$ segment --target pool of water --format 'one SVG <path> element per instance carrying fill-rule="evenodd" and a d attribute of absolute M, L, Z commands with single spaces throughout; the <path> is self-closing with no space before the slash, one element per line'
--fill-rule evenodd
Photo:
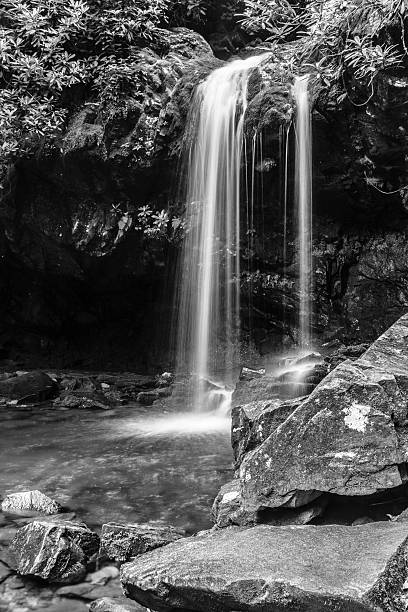
<path fill-rule="evenodd" d="M 27 408 L 1 409 L 0 416 L 0 495 L 24 490 L 39 489 L 57 500 L 89 525 L 96 527 L 107 521 L 141 522 L 163 520 L 192 532 L 210 527 L 212 523 L 210 515 L 212 502 L 219 489 L 232 475 L 232 453 L 230 443 L 230 419 L 226 417 L 174 413 L 136 405 L 117 408 L 112 411 L 57 411 L 49 406 Z"/>

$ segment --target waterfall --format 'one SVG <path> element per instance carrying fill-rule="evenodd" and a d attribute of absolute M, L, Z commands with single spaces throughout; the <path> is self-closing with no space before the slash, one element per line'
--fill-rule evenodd
<path fill-rule="evenodd" d="M 191 390 L 193 407 L 202 410 L 221 405 L 225 407 L 230 396 L 228 388 L 232 381 L 232 368 L 238 346 L 240 330 L 240 204 L 244 117 L 246 112 L 248 83 L 251 73 L 269 54 L 265 54 L 242 60 L 236 60 L 216 70 L 197 88 L 192 104 L 188 133 L 194 132 L 193 144 L 189 148 L 186 196 L 186 228 L 177 289 L 179 293 L 177 311 L 177 372 L 193 375 Z"/>
<path fill-rule="evenodd" d="M 298 227 L 299 259 L 299 292 L 300 296 L 299 311 L 299 322 L 300 344 L 302 349 L 310 348 L 311 342 L 311 324 L 312 310 L 311 306 L 312 288 L 312 162 L 311 113 L 308 89 L 309 75 L 295 78 L 293 93 L 296 105 L 296 142 L 295 195 L 297 211 Z"/>

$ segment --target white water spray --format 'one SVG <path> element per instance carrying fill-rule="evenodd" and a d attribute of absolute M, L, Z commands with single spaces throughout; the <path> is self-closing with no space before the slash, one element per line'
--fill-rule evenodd
<path fill-rule="evenodd" d="M 247 106 L 247 91 L 250 74 L 269 54 L 232 62 L 214 72 L 198 87 L 192 104 L 191 119 L 196 125 L 194 141 L 190 150 L 187 183 L 187 222 L 180 273 L 177 336 L 177 371 L 195 376 L 191 400 L 195 409 L 211 409 L 211 397 L 219 394 L 210 381 L 215 378 L 228 388 L 232 382 L 231 371 L 239 339 L 240 317 L 239 281 L 240 275 L 240 202 L 244 118 Z M 221 402 L 222 409 L 226 410 L 225 402 Z"/>
<path fill-rule="evenodd" d="M 293 90 L 296 106 L 296 168 L 295 172 L 296 200 L 298 219 L 299 263 L 299 291 L 300 295 L 299 314 L 299 322 L 300 344 L 302 349 L 310 348 L 311 340 L 311 324 L 312 310 L 311 306 L 312 286 L 312 160 L 311 113 L 308 89 L 309 75 L 295 78 Z"/>

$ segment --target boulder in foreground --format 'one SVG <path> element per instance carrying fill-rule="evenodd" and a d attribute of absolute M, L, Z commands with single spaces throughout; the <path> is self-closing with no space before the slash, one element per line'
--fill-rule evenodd
<path fill-rule="evenodd" d="M 403 586 L 408 574 L 408 532 L 406 523 L 383 522 L 354 527 L 335 525 L 330 526 L 274 527 L 263 525 L 244 529 L 236 527 L 204 533 L 178 541 L 164 548 L 153 551 L 122 566 L 121 579 L 126 595 L 144 605 L 160 612 L 230 612 L 238 610 L 242 612 L 283 612 L 293 611 L 312 612 L 400 612 L 405 609 L 403 597 Z"/>
<path fill-rule="evenodd" d="M 101 542 L 101 553 L 110 559 L 120 562 L 123 562 L 154 549 L 165 545 L 175 541 L 182 537 L 184 533 L 171 526 L 165 525 L 160 523 L 154 524 L 130 524 L 114 523 L 112 522 L 102 525 Z"/>
<path fill-rule="evenodd" d="M 50 582 L 66 584 L 78 582 L 84 578 L 90 558 L 99 550 L 99 537 L 84 524 L 52 519 L 37 520 L 18 530 L 9 548 L 9 553 L 12 564 L 19 574 L 39 577 Z"/>

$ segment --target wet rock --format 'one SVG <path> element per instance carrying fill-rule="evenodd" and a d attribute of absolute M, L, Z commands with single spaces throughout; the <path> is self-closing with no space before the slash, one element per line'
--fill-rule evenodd
<path fill-rule="evenodd" d="M 107 398 L 102 394 L 98 395 L 90 393 L 85 395 L 84 393 L 79 392 L 77 393 L 71 393 L 65 394 L 54 402 L 54 406 L 57 408 L 74 409 L 86 409 L 109 410 L 112 406 L 112 404 L 108 402 Z"/>
<path fill-rule="evenodd" d="M 52 515 L 61 512 L 62 508 L 60 504 L 37 489 L 32 491 L 20 492 L 7 495 L 2 502 L 1 507 L 3 512 L 18 515 L 35 512 L 36 513 L 46 515 Z"/>
<path fill-rule="evenodd" d="M 325 358 L 325 362 L 330 370 L 334 369 L 339 364 L 346 360 L 354 361 L 363 355 L 364 352 L 369 348 L 369 344 L 357 344 L 359 345 L 341 346 Z"/>
<path fill-rule="evenodd" d="M 162 387 L 154 390 L 139 393 L 137 396 L 137 401 L 144 405 L 152 405 L 156 401 L 163 398 L 169 397 L 172 393 L 172 387 Z"/>
<path fill-rule="evenodd" d="M 408 395 L 408 316 L 404 316 L 384 334 L 355 362 L 344 362 L 331 372 L 286 420 L 259 446 L 245 457 L 240 468 L 241 491 L 245 510 L 251 513 L 261 508 L 298 507 L 309 503 L 324 492 L 353 496 L 369 495 L 402 485 L 406 478 L 401 466 L 408 461 L 408 420 L 406 410 Z"/>
<path fill-rule="evenodd" d="M 300 404 L 304 401 L 305 397 L 301 397 L 291 400 L 267 400 L 255 401 L 245 405 L 232 408 L 232 417 L 231 440 L 236 467 L 238 468 L 242 461 L 245 454 L 252 450 L 264 442 L 269 435 L 287 419 Z"/>
<path fill-rule="evenodd" d="M 55 398 L 59 393 L 58 384 L 44 372 L 32 372 L 13 377 L 0 381 L 0 396 L 11 400 L 15 400 L 19 403 L 34 403 L 49 400 Z"/>
<path fill-rule="evenodd" d="M 82 523 L 42 519 L 33 522 L 18 530 L 10 546 L 9 552 L 13 566 L 19 574 L 36 576 L 50 582 L 63 583 L 72 583 L 80 581 L 86 574 L 87 566 L 92 556 L 97 552 L 99 545 L 99 537 Z"/>
<path fill-rule="evenodd" d="M 126 561 L 133 557 L 143 554 L 148 551 L 168 544 L 184 536 L 184 532 L 173 527 L 159 523 L 157 524 L 124 524 L 111 522 L 103 525 L 101 535 L 101 553 L 110 559 L 120 562 Z"/>
<path fill-rule="evenodd" d="M 264 368 L 255 369 L 253 368 L 246 367 L 242 367 L 239 378 L 240 381 L 248 381 L 250 380 L 262 378 L 265 374 L 266 373 Z"/>
<path fill-rule="evenodd" d="M 168 372 L 164 372 L 158 376 L 157 379 L 157 386 L 160 387 L 167 387 L 173 383 L 174 381 L 174 376 L 172 373 Z"/>
<path fill-rule="evenodd" d="M 408 545 L 405 525 L 396 523 L 373 523 L 358 528 L 338 525 L 325 526 L 275 527 L 265 525 L 244 529 L 236 527 L 204 533 L 174 543 L 138 558 L 122 567 L 121 578 L 125 594 L 148 607 L 165 612 L 177 609 L 193 612 L 206 612 L 210 610 L 258 612 L 262 610 L 321 610 L 337 612 L 402 612 L 402 587 L 408 575 Z"/>
<path fill-rule="evenodd" d="M 123 597 L 117 598 L 104 597 L 95 601 L 90 604 L 89 611 L 92 612 L 147 612 L 146 609 L 137 603 L 129 600 Z"/>
<path fill-rule="evenodd" d="M 261 400 L 270 400 L 273 398 L 277 398 L 278 388 L 278 384 L 275 377 L 270 375 L 266 375 L 259 378 L 254 378 L 250 380 L 242 380 L 237 382 L 236 388 L 232 396 L 232 406 L 238 406 Z"/>

